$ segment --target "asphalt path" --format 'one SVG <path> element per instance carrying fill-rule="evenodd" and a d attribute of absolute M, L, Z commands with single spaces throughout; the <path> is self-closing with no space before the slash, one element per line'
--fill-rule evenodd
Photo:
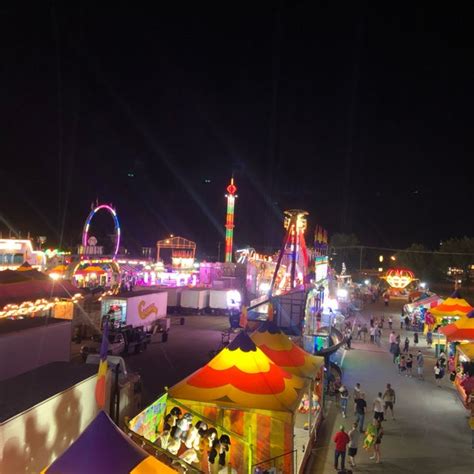
<path fill-rule="evenodd" d="M 355 419 L 353 413 L 352 389 L 358 381 L 366 395 L 367 406 L 366 425 L 372 411 L 372 404 L 379 391 L 384 392 L 387 383 L 391 383 L 396 392 L 395 421 L 390 418 L 383 423 L 384 435 L 381 447 L 381 463 L 377 464 L 368 457 L 372 455 L 359 446 L 354 472 L 367 473 L 383 472 L 397 474 L 405 473 L 474 474 L 474 450 L 471 445 L 471 431 L 468 424 L 467 412 L 461 403 L 448 377 L 444 378 L 441 387 L 436 386 L 433 371 L 435 361 L 434 350 L 426 347 L 425 339 L 421 336 L 419 346 L 425 355 L 425 380 L 399 375 L 389 352 L 387 319 L 391 313 L 394 321 L 394 328 L 401 336 L 402 344 L 407 334 L 413 344 L 413 332 L 400 330 L 400 314 L 403 301 L 392 300 L 389 306 L 368 303 L 363 311 L 356 314 L 357 321 L 368 322 L 372 313 L 376 318 L 385 315 L 385 327 L 380 348 L 373 344 L 356 341 L 352 344 L 353 349 L 345 351 L 343 355 L 343 383 L 350 389 L 351 397 L 348 407 L 348 417 L 343 419 L 337 401 L 329 400 L 326 409 L 327 416 L 323 423 L 319 438 L 306 473 L 323 473 L 334 472 L 334 445 L 332 437 L 342 423 L 348 430 Z M 415 355 L 418 349 L 412 348 L 409 352 Z"/>

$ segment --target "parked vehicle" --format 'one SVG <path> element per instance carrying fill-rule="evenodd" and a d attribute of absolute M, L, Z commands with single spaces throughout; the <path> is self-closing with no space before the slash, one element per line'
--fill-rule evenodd
<path fill-rule="evenodd" d="M 140 352 L 146 350 L 147 346 L 152 336 L 146 332 L 143 327 L 139 327 L 125 326 L 125 327 L 112 331 L 109 336 L 108 354 L 117 356 Z M 84 361 L 86 360 L 88 355 L 91 354 L 99 353 L 102 341 L 102 335 L 94 335 L 89 342 L 81 347 L 81 355 Z"/>

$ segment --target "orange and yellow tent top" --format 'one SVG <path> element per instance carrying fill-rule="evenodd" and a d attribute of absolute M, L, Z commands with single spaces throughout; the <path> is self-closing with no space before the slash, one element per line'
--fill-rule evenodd
<path fill-rule="evenodd" d="M 307 378 L 315 378 L 318 371 L 324 363 L 324 358 L 311 355 L 292 342 L 290 338 L 284 334 L 273 322 L 265 321 L 259 327 L 252 335 L 251 338 L 256 345 L 260 349 L 278 366 L 295 375 Z"/>
<path fill-rule="evenodd" d="M 456 349 L 460 352 L 461 352 L 472 361 L 474 361 L 474 343 L 463 343 L 458 345 Z"/>
<path fill-rule="evenodd" d="M 472 310 L 474 309 L 465 299 L 458 297 L 450 297 L 446 299 L 443 303 L 434 308 L 430 310 L 431 314 L 437 317 L 446 316 L 464 316 Z M 453 296 L 458 296 L 454 294 L 453 294 Z"/>
<path fill-rule="evenodd" d="M 299 392 L 305 385 L 305 381 L 301 378 L 292 374 L 276 365 L 262 350 L 258 348 L 248 335 L 242 332 L 225 348 L 206 365 L 169 389 L 169 397 L 176 399 L 211 403 L 229 407 L 289 412 L 293 412 L 300 399 Z"/>
<path fill-rule="evenodd" d="M 454 323 L 444 326 L 438 330 L 447 337 L 448 341 L 474 340 L 474 317 L 462 317 Z"/>

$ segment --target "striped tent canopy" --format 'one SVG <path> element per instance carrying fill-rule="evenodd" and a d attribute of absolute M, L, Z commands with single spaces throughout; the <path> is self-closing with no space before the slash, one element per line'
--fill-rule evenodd
<path fill-rule="evenodd" d="M 439 332 L 446 335 L 448 341 L 456 341 L 467 340 L 474 341 L 474 318 L 462 317 L 454 323 L 445 326 L 439 329 Z"/>
<path fill-rule="evenodd" d="M 293 412 L 300 399 L 298 391 L 306 385 L 303 379 L 279 367 L 260 349 L 254 343 L 247 334 L 241 332 L 234 340 L 207 364 L 174 386 L 169 391 L 169 396 L 175 399 L 212 403 L 221 406 L 248 409 L 257 409 L 288 412 Z"/>
<path fill-rule="evenodd" d="M 102 474 L 106 473 L 123 474 L 172 474 L 178 472 L 150 455 L 135 443 L 117 427 L 105 412 L 101 411 L 74 443 L 58 458 L 48 467 L 43 470 L 41 474 Z"/>
<path fill-rule="evenodd" d="M 292 342 L 290 338 L 283 333 L 272 321 L 264 321 L 252 335 L 251 338 L 256 345 L 260 349 L 278 366 L 295 375 L 307 378 L 315 378 L 319 370 L 324 363 L 324 358 L 311 355 Z"/>
<path fill-rule="evenodd" d="M 430 311 L 433 315 L 437 317 L 448 316 L 464 316 L 472 310 L 474 309 L 465 299 L 458 297 L 451 297 L 446 299 L 443 303 L 432 309 Z"/>

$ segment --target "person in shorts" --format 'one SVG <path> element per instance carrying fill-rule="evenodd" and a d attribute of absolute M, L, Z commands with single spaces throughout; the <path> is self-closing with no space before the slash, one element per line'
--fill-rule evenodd
<path fill-rule="evenodd" d="M 383 395 L 384 407 L 384 413 L 386 417 L 389 409 L 391 410 L 392 416 L 392 420 L 395 420 L 394 415 L 394 406 L 396 399 L 395 391 L 394 390 L 391 386 L 391 384 L 387 384 L 386 389 L 386 390 Z"/>
<path fill-rule="evenodd" d="M 358 423 L 354 422 L 351 429 L 349 430 L 348 435 L 350 440 L 348 446 L 348 454 L 350 463 L 352 467 L 356 467 L 355 458 L 357 454 L 360 434 L 358 430 Z"/>
<path fill-rule="evenodd" d="M 379 391 L 377 398 L 376 398 L 373 403 L 374 417 L 375 420 L 382 421 L 384 420 L 384 404 L 381 391 L 380 393 Z"/>

